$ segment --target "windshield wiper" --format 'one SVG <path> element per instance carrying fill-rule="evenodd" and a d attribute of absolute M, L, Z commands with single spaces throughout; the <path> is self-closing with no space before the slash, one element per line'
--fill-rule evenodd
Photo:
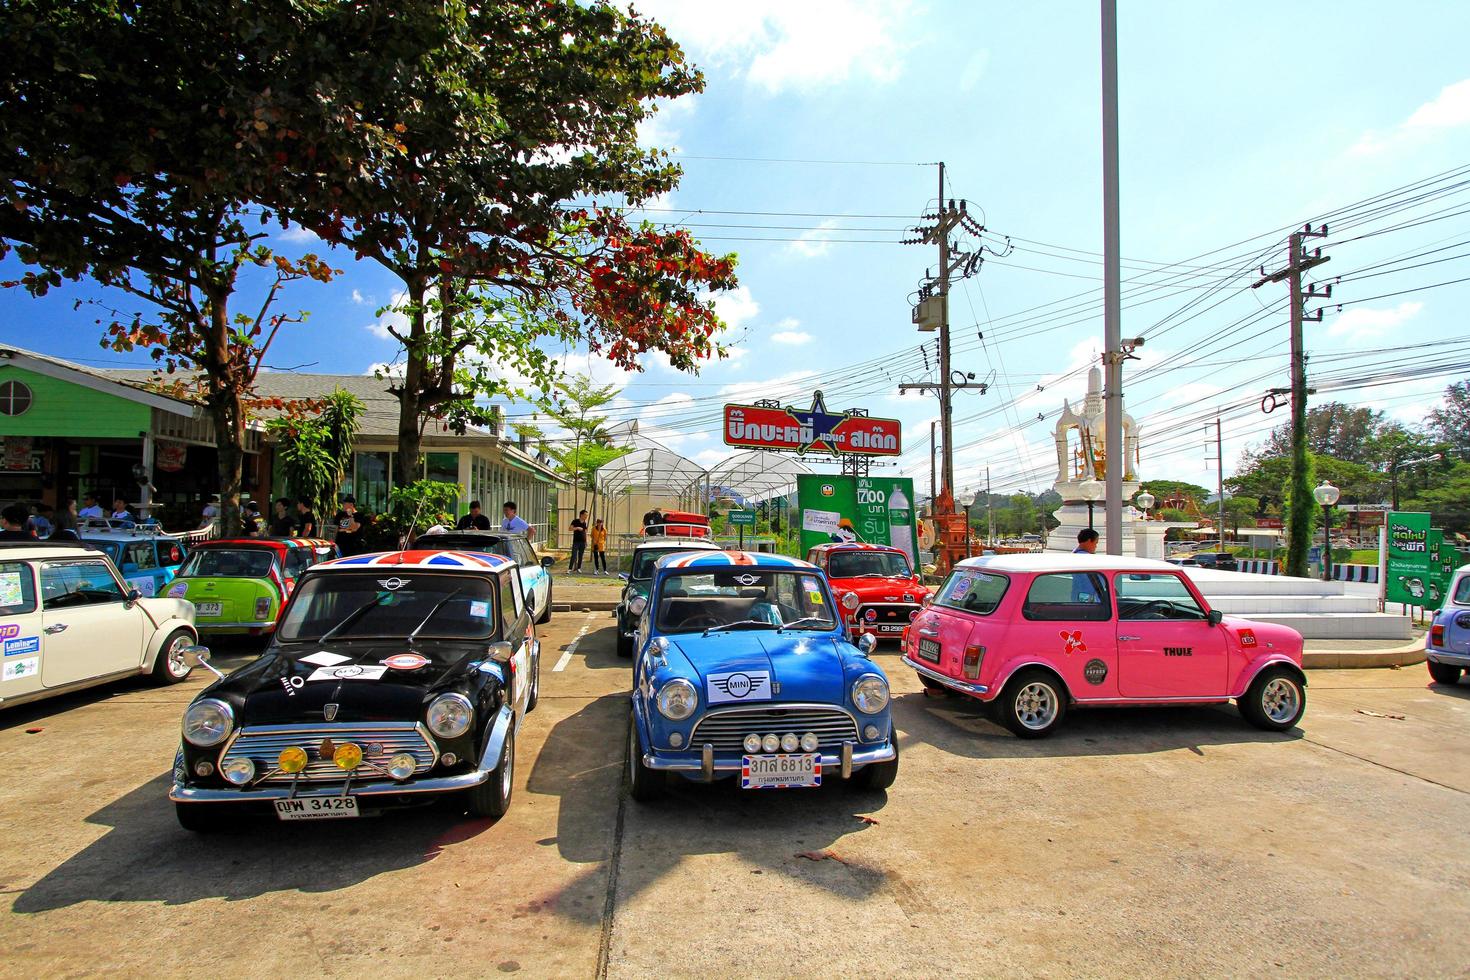
<path fill-rule="evenodd" d="M 808 623 L 831 624 L 830 620 L 823 617 L 818 617 L 813 616 L 802 618 L 791 622 L 782 624 L 778 629 L 778 631 L 795 628 L 804 623 Z"/>
<path fill-rule="evenodd" d="M 777 630 L 781 629 L 781 625 L 762 620 L 743 620 L 736 622 L 709 627 L 703 631 L 706 636 L 713 632 L 725 631 L 743 628 L 761 628 Z"/>
<path fill-rule="evenodd" d="M 406 643 L 411 648 L 417 635 L 449 601 L 460 595 L 463 589 L 456 589 L 434 605 L 428 614 L 406 637 Z"/>
<path fill-rule="evenodd" d="M 372 608 L 380 604 L 390 593 L 384 592 L 378 594 L 371 600 L 351 613 L 326 633 L 321 636 L 318 642 L 324 642 L 330 639 L 338 632 L 351 624 Z"/>

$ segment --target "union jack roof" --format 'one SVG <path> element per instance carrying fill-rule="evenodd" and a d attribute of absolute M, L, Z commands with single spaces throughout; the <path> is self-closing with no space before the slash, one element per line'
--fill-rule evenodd
<path fill-rule="evenodd" d="M 499 555 L 458 551 L 407 550 L 354 556 L 319 563 L 315 568 L 370 566 L 421 567 L 442 570 L 457 568 L 475 571 L 498 571 L 515 566 L 511 559 Z"/>
<path fill-rule="evenodd" d="M 829 542 L 813 546 L 812 551 L 826 551 L 847 550 L 893 552 L 904 553 L 903 549 L 888 545 L 859 542 Z"/>
<path fill-rule="evenodd" d="M 817 570 L 815 566 L 803 560 L 769 553 L 729 551 L 694 551 L 666 556 L 658 561 L 658 567 L 668 569 L 704 568 L 741 566 L 792 568 Z"/>

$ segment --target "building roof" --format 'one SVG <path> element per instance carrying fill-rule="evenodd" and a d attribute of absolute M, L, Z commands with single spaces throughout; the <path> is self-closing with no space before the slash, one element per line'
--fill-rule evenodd
<path fill-rule="evenodd" d="M 801 559 L 761 552 L 721 551 L 716 552 L 702 551 L 670 555 L 658 560 L 658 567 L 665 569 L 676 569 L 730 567 L 734 566 L 795 568 L 819 571 L 815 566 Z"/>
<path fill-rule="evenodd" d="M 987 571 L 1020 573 L 1063 572 L 1104 572 L 1113 571 L 1136 572 L 1161 572 L 1178 573 L 1179 567 L 1162 560 L 1100 554 L 1093 555 L 1061 552 L 1032 553 L 976 557 L 960 561 L 955 567 Z"/>
<path fill-rule="evenodd" d="M 202 411 L 193 403 L 156 392 L 147 387 L 143 382 L 153 377 L 153 371 L 117 371 L 109 369 L 94 369 L 69 361 L 11 345 L 0 345 L 0 364 L 7 364 L 66 381 L 185 417 L 195 417 Z M 143 381 L 136 380 L 132 375 L 143 375 Z"/>
<path fill-rule="evenodd" d="M 436 571 L 496 572 L 516 566 L 514 561 L 499 555 L 477 552 L 408 550 L 355 556 L 331 560 L 320 563 L 312 568 L 353 567 L 389 567 L 420 568 Z"/>

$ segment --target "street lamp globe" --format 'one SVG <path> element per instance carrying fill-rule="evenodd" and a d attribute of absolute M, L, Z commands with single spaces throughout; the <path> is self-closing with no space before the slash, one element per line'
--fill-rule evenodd
<path fill-rule="evenodd" d="M 1104 498 L 1106 491 L 1105 484 L 1095 479 L 1089 479 L 1081 482 L 1078 486 L 1078 492 L 1083 500 L 1095 502 Z"/>
<path fill-rule="evenodd" d="M 976 493 L 972 491 L 967 491 L 961 493 L 957 500 L 961 507 L 970 508 L 974 503 L 977 497 Z"/>
<path fill-rule="evenodd" d="M 1138 508 L 1146 512 L 1152 509 L 1156 502 L 1156 498 L 1145 490 L 1136 497 L 1135 502 Z"/>
<path fill-rule="evenodd" d="M 1325 508 L 1333 506 L 1338 502 L 1340 495 L 1340 489 L 1325 480 L 1313 490 L 1313 495 L 1317 503 Z"/>

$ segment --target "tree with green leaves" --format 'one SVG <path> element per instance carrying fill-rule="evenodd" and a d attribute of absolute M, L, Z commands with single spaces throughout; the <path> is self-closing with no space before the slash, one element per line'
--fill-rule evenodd
<path fill-rule="evenodd" d="M 569 435 L 570 445 L 553 450 L 552 455 L 562 473 L 570 478 L 573 489 L 573 512 L 579 510 L 580 491 L 595 489 L 590 484 L 597 468 L 628 451 L 602 445 L 607 441 L 606 428 L 608 416 L 599 413 L 619 396 L 622 391 L 614 384 L 598 385 L 588 375 L 573 374 L 558 382 L 556 399 L 546 404 L 546 411 Z"/>
<path fill-rule="evenodd" d="M 277 457 L 281 464 L 290 496 L 308 503 L 317 514 L 329 515 L 337 509 L 337 492 L 351 466 L 354 447 L 364 406 L 354 395 L 338 388 L 316 404 L 312 412 L 295 412 L 268 420 L 265 426 L 275 441 Z"/>
<path fill-rule="evenodd" d="M 1470 458 L 1470 380 L 1454 382 L 1445 389 L 1444 404 L 1429 413 L 1429 428 L 1436 439 L 1447 444 L 1462 458 Z"/>

